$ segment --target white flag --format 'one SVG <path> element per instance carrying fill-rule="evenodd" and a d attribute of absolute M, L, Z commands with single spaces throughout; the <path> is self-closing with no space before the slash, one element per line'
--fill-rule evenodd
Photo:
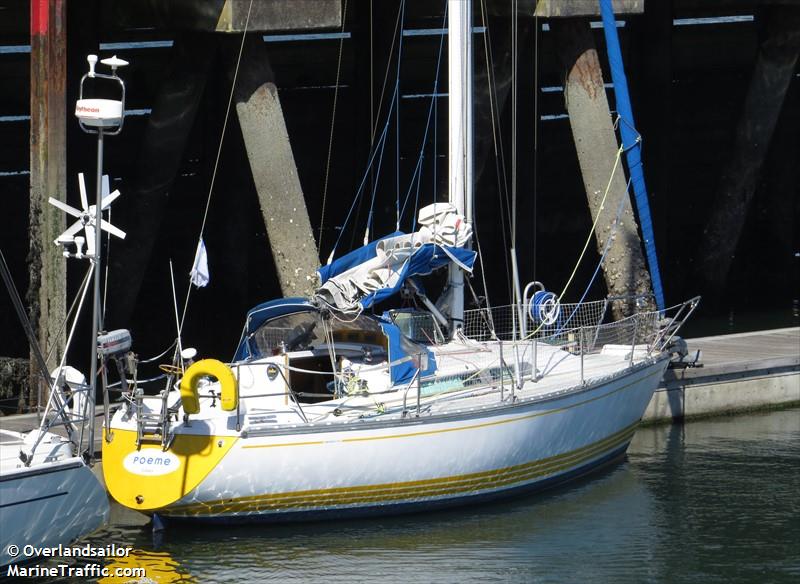
<path fill-rule="evenodd" d="M 210 278 L 206 248 L 204 242 L 201 238 L 198 244 L 194 260 L 192 269 L 190 273 L 190 279 L 191 283 L 198 287 L 204 287 L 209 283 Z"/>

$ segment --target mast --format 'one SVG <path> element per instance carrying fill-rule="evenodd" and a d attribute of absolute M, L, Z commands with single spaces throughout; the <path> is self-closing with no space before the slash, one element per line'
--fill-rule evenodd
<path fill-rule="evenodd" d="M 472 0 L 448 0 L 448 56 L 449 78 L 449 201 L 471 224 L 473 213 L 473 139 L 472 80 L 473 63 L 472 38 Z M 461 269 L 451 263 L 449 270 L 450 307 L 449 316 L 451 333 L 463 325 L 464 299 L 464 275 Z"/>

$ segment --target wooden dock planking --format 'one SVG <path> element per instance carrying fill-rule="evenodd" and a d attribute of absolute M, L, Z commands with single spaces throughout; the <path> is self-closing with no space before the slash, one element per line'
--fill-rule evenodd
<path fill-rule="evenodd" d="M 721 414 L 754 409 L 784 406 L 800 403 L 800 327 L 699 338 L 687 340 L 690 361 L 697 350 L 702 351 L 698 367 L 668 369 L 643 418 L 644 422 L 666 422 L 687 417 Z"/>
<path fill-rule="evenodd" d="M 800 366 L 800 327 L 699 338 L 687 341 L 691 352 L 700 350 L 702 354 L 701 358 L 702 368 L 696 369 L 697 375 L 700 376 L 712 369 L 716 372 L 726 372 L 761 369 L 784 365 Z"/>

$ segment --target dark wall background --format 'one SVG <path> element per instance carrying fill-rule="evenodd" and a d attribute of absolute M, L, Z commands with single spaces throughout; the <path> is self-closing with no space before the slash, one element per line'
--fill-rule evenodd
<path fill-rule="evenodd" d="M 702 292 L 691 275 L 724 166 L 729 158 L 763 29 L 761 15 L 765 7 L 753 0 L 647 0 L 645 15 L 627 17 L 620 31 L 635 113 L 644 141 L 644 165 L 653 208 L 658 250 L 668 304 Z M 533 18 L 521 17 L 518 132 L 519 254 L 523 281 L 538 279 L 559 291 L 572 270 L 591 224 L 561 91 L 563 76 L 549 30 L 540 30 L 536 56 Z M 795 72 L 723 294 L 702 305 L 697 332 L 724 332 L 733 328 L 768 328 L 798 324 L 798 195 L 800 151 L 800 74 Z M 206 236 L 212 279 L 210 286 L 193 294 L 183 343 L 198 346 L 203 354 L 232 355 L 247 308 L 280 294 L 240 132 L 233 114 L 225 138 Z M 178 294 L 183 299 L 230 89 L 224 54 L 238 38 L 208 33 L 205 40 L 218 46 L 180 170 L 171 187 L 165 219 L 131 322 L 107 324 L 132 328 L 137 349 L 146 357 L 168 346 L 175 332 L 168 266 L 171 258 L 179 277 Z M 383 127 L 388 106 L 378 107 L 385 70 L 390 66 L 387 93 L 391 95 L 396 63 L 387 63 L 398 3 L 350 0 L 346 19 L 333 146 L 323 230 L 314 234 L 322 241 L 321 258 L 327 258 L 367 166 L 372 126 Z M 0 187 L 4 219 L 0 242 L 23 294 L 27 286 L 29 93 L 28 2 L 0 0 Z M 340 40 L 281 40 L 267 45 L 313 227 L 319 228 Z M 148 11 L 132 8 L 120 16 L 120 2 L 69 1 L 69 103 L 74 100 L 87 53 L 117 54 L 132 63 L 122 72 L 128 87 L 128 110 L 150 109 L 176 52 L 174 46 L 123 48 L 109 43 L 172 41 L 178 44 L 191 33 L 181 27 L 147 28 Z M 439 35 L 403 36 L 398 167 L 396 127 L 390 127 L 381 172 L 367 182 L 376 184 L 374 235 L 394 230 L 397 177 L 404 198 L 418 155 L 431 100 L 436 70 Z M 496 304 L 507 301 L 509 285 L 501 197 L 493 156 L 477 184 L 477 228 L 485 258 L 487 289 Z M 113 223 L 126 229 L 125 188 L 134 179 L 148 114 L 127 116 L 123 135 L 107 140 L 106 169 L 124 196 L 114 205 Z M 436 131 L 429 130 L 419 205 L 446 197 L 447 97 L 439 96 Z M 94 141 L 68 120 L 68 201 L 77 205 L 77 172 L 94 173 Z M 404 29 L 441 29 L 443 1 L 407 0 Z M 0 355 L 26 356 L 28 352 L 9 302 L 0 302 Z M 488 19 L 495 61 L 503 61 L 512 23 L 503 10 L 490 9 Z M 342 234 L 341 252 L 360 244 L 370 200 L 370 188 Z M 580 268 L 568 300 L 578 299 L 598 260 L 593 250 Z M 510 105 L 500 116 L 504 151 L 510 155 Z M 484 37 L 475 36 L 475 67 L 485 70 Z M 539 78 L 537 148 L 534 158 L 534 75 Z M 478 115 L 476 135 L 490 137 L 489 118 Z M 446 44 L 439 92 L 446 93 Z M 604 68 L 602 30 L 594 30 Z M 479 5 L 475 5 L 476 26 L 485 26 Z M 70 286 L 76 287 L 79 273 L 71 267 Z M 123 271 L 110 276 L 118 283 L 130 276 Z M 482 295 L 481 273 L 473 280 Z M 491 143 L 478 146 L 491 154 Z M 604 294 L 602 282 L 592 292 Z M 714 17 L 736 17 L 716 23 Z"/>

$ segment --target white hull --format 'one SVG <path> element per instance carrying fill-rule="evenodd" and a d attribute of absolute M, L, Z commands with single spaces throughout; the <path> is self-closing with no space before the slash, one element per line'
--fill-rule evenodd
<path fill-rule="evenodd" d="M 28 559 L 22 553 L 25 546 L 50 547 L 69 543 L 95 530 L 105 522 L 109 511 L 108 498 L 98 479 L 80 457 L 72 457 L 52 463 L 43 463 L 27 467 L 3 470 L 0 478 L 0 566 Z M 20 552 L 15 558 L 8 554 L 8 545 L 17 545 Z"/>
<path fill-rule="evenodd" d="M 231 437 L 217 425 L 213 438 L 225 453 L 201 481 L 183 496 L 158 508 L 142 509 L 165 517 L 224 522 L 285 521 L 388 512 L 399 512 L 468 503 L 546 487 L 562 482 L 622 456 L 667 364 L 666 357 L 647 360 L 603 379 L 567 390 L 542 393 L 530 380 L 518 393 L 517 403 L 498 403 L 427 417 L 310 426 L 239 433 L 233 444 L 225 444 Z M 198 421 L 193 432 L 210 431 L 209 427 Z"/>

